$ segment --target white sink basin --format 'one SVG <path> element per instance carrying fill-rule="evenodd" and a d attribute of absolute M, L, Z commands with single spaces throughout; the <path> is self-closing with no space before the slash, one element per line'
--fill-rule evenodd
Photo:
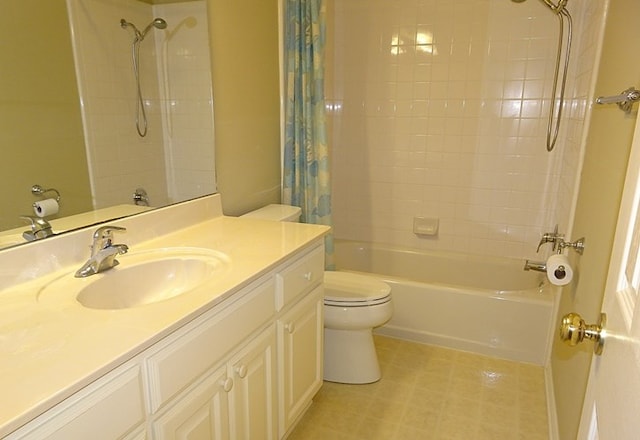
<path fill-rule="evenodd" d="M 84 307 L 95 309 L 122 309 L 142 306 L 159 302 L 187 293 L 209 281 L 214 277 L 222 275 L 228 267 L 229 259 L 224 253 L 196 248 L 168 248 L 162 249 L 130 253 L 118 257 L 120 264 L 112 269 L 84 278 L 75 278 L 73 273 L 66 274 L 50 283 L 38 293 L 38 301 L 47 301 L 63 292 L 75 298 Z"/>

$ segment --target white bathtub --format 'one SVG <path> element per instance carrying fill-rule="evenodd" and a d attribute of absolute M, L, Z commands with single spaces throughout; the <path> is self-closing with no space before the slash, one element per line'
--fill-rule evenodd
<path fill-rule="evenodd" d="M 553 306 L 552 290 L 541 273 L 523 271 L 524 261 L 520 260 L 428 251 L 413 251 L 366 243 L 335 240 L 335 259 L 338 270 L 370 273 L 391 285 L 394 305 L 394 316 L 386 325 L 375 330 L 380 334 L 518 361 L 544 365 L 548 356 L 551 333 Z"/>

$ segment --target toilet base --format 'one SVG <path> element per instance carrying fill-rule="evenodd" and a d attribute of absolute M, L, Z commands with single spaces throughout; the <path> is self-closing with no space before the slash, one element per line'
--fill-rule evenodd
<path fill-rule="evenodd" d="M 372 334 L 372 329 L 356 330 L 340 330 L 324 328 L 324 380 L 332 382 L 355 384 L 363 384 L 376 382 L 381 378 L 381 374 Z"/>

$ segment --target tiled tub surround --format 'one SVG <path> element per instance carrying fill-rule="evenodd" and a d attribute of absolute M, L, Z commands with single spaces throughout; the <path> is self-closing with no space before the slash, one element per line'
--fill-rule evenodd
<path fill-rule="evenodd" d="M 223 217 L 219 196 L 215 195 L 108 223 L 127 227 L 127 232 L 118 236 L 118 241 L 129 245 L 131 251 L 179 246 L 215 249 L 230 256 L 229 270 L 200 289 L 171 300 L 143 307 L 113 311 L 85 309 L 72 299 L 44 305 L 36 300 L 39 289 L 61 273 L 75 271 L 88 257 L 93 227 L 0 252 L 0 360 L 0 386 L 3 391 L 0 406 L 0 438 L 6 435 L 126 361 L 188 322 L 229 298 L 242 288 L 274 268 L 289 255 L 314 242 L 320 243 L 327 227 Z"/>
<path fill-rule="evenodd" d="M 213 106 L 206 4 L 203 0 L 160 5 L 122 0 L 68 0 L 73 31 L 77 73 L 83 104 L 82 108 L 90 171 L 94 207 L 99 208 L 130 201 L 132 191 L 139 187 L 147 189 L 153 207 L 188 199 L 215 191 L 215 179 L 213 139 Z M 131 59 L 132 31 L 121 28 L 120 19 L 124 18 L 142 28 L 155 17 L 161 17 L 168 22 L 167 30 L 150 30 L 140 48 L 140 79 L 148 121 L 147 137 L 140 138 L 135 130 L 136 88 Z"/>
<path fill-rule="evenodd" d="M 332 138 L 335 237 L 344 239 L 391 244 L 400 247 L 434 249 L 523 258 L 533 258 L 540 235 L 557 223 L 568 232 L 581 150 L 583 124 L 589 108 L 588 100 L 603 15 L 603 2 L 571 2 L 567 5 L 574 18 L 573 47 L 562 125 L 556 149 L 548 154 L 545 143 L 558 31 L 557 17 L 538 1 L 523 2 L 475 0 L 448 1 L 434 0 L 358 0 L 346 2 L 331 0 L 329 4 L 328 24 L 327 103 Z M 417 237 L 412 230 L 414 215 L 440 218 L 439 237 Z"/>

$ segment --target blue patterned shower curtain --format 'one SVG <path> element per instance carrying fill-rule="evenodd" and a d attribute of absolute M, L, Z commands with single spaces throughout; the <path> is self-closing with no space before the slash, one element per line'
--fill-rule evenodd
<path fill-rule="evenodd" d="M 324 88 L 325 6 L 323 0 L 285 0 L 285 49 L 286 75 L 285 138 L 283 172 L 283 203 L 301 207 L 302 211 L 302 221 L 307 223 L 331 225 L 331 196 L 329 159 L 326 128 Z M 328 269 L 333 268 L 333 241 L 330 235 L 325 241 L 327 255 L 326 264 Z"/>

